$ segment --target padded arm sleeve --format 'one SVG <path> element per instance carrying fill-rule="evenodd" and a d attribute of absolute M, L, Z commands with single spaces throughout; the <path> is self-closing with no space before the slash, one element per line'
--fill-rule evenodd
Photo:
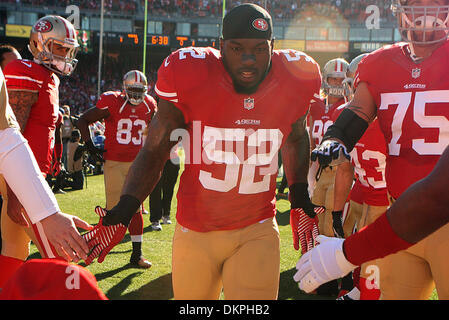
<path fill-rule="evenodd" d="M 346 108 L 340 115 L 334 123 L 334 124 L 330 126 L 323 137 L 322 141 L 328 140 L 334 138 L 340 139 L 346 147 L 348 152 L 351 152 L 355 145 L 360 139 L 368 128 L 369 123 L 364 120 L 351 110 Z"/>

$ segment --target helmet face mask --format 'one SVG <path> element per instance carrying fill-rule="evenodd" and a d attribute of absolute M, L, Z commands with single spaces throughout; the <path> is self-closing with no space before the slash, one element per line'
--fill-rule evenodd
<path fill-rule="evenodd" d="M 344 94 L 345 101 L 351 101 L 354 95 L 355 90 L 354 89 L 354 78 L 359 64 L 362 60 L 362 59 L 369 54 L 365 53 L 361 54 L 353 59 L 349 65 L 347 70 L 345 79 L 343 80 Z"/>
<path fill-rule="evenodd" d="M 60 74 L 68 76 L 74 71 L 78 62 L 75 58 L 79 48 L 74 46 L 70 48 L 65 56 L 59 55 L 54 53 L 56 44 L 62 47 L 66 47 L 65 43 L 57 39 L 49 38 L 44 44 L 44 50 L 40 54 L 41 60 L 44 64 L 48 63 L 47 67 L 51 70 Z"/>
<path fill-rule="evenodd" d="M 409 5 L 408 1 L 400 0 L 394 0 L 391 7 L 393 14 L 397 16 L 398 20 L 398 27 L 401 35 L 404 41 L 418 45 L 432 45 L 447 40 L 449 33 L 449 1 L 445 1 L 445 5 L 433 5 L 429 6 L 419 5 Z"/>
<path fill-rule="evenodd" d="M 79 49 L 79 45 L 76 38 L 76 31 L 72 24 L 64 18 L 57 16 L 45 16 L 37 21 L 32 30 L 30 36 L 29 50 L 37 61 L 54 72 L 64 76 L 69 76 L 74 70 L 78 61 L 75 57 Z M 62 51 L 61 48 L 67 48 Z"/>
<path fill-rule="evenodd" d="M 332 84 L 329 83 L 329 78 L 345 79 L 346 75 L 349 65 L 347 61 L 341 58 L 337 58 L 327 62 L 323 69 L 323 89 L 326 95 L 334 97 L 338 97 L 341 98 L 345 96 L 345 91 L 343 83 L 338 85 Z"/>
<path fill-rule="evenodd" d="M 132 105 L 138 105 L 143 102 L 148 89 L 148 86 L 146 76 L 141 72 L 137 70 L 132 70 L 125 74 L 123 78 L 123 89 L 128 100 Z"/>

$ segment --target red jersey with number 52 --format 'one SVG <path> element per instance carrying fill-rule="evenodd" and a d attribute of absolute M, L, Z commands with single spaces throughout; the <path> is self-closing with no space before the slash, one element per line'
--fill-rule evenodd
<path fill-rule="evenodd" d="M 183 226 L 199 232 L 238 229 L 272 217 L 276 214 L 275 201 L 275 191 L 277 172 L 277 153 L 289 135 L 293 124 L 306 114 L 314 95 L 318 95 L 321 83 L 319 65 L 311 58 L 303 53 L 291 50 L 275 51 L 272 57 L 272 67 L 256 92 L 252 94 L 236 93 L 233 83 L 223 64 L 220 52 L 212 48 L 185 48 L 172 53 L 163 63 L 159 70 L 156 91 L 161 98 L 171 102 L 182 111 L 187 127 L 182 143 L 183 147 L 186 151 L 185 169 L 181 177 L 178 195 L 177 220 Z"/>
<path fill-rule="evenodd" d="M 151 96 L 147 95 L 142 103 L 136 106 L 129 103 L 124 94 L 118 91 L 110 91 L 102 94 L 96 105 L 98 109 L 107 109 L 110 115 L 105 120 L 105 147 L 104 159 L 108 160 L 124 162 L 133 162 L 143 144 L 143 132 L 156 110 L 156 102 Z"/>
<path fill-rule="evenodd" d="M 400 43 L 377 50 L 364 58 L 358 67 L 355 84 L 366 83 L 370 92 L 376 103 L 378 120 L 386 141 L 388 151 L 386 173 L 387 188 L 392 196 L 396 198 L 412 184 L 428 175 L 431 171 L 449 142 L 449 41 L 446 41 L 442 46 L 435 50 L 431 56 L 418 64 L 414 63 L 410 57 L 407 43 Z"/>
<path fill-rule="evenodd" d="M 45 174 L 50 172 L 56 124 L 59 116 L 59 91 L 58 91 L 60 80 L 53 72 L 41 65 L 29 60 L 14 60 L 5 67 L 4 73 L 8 90 L 25 91 L 38 93 L 38 100 L 31 108 L 30 112 L 23 134 L 27 140 L 40 168 L 41 172 Z"/>

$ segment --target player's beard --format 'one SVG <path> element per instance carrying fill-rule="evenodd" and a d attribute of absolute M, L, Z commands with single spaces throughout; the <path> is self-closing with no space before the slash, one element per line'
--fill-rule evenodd
<path fill-rule="evenodd" d="M 246 85 L 240 84 L 238 79 L 233 73 L 229 67 L 226 61 L 225 55 L 223 55 L 223 59 L 222 59 L 225 69 L 230 76 L 233 83 L 234 89 L 237 93 L 242 94 L 252 94 L 258 91 L 259 86 L 263 81 L 271 68 L 271 60 L 268 67 L 265 71 L 261 78 L 254 84 L 250 86 Z"/>

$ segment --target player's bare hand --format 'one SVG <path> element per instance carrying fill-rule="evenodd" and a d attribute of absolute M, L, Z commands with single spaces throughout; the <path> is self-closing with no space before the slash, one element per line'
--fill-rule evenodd
<path fill-rule="evenodd" d="M 68 262 L 72 261 L 77 262 L 81 259 L 86 260 L 88 255 L 89 251 L 87 243 L 79 233 L 77 227 L 86 230 L 92 230 L 93 226 L 75 216 L 59 212 L 52 215 L 40 221 L 44 229 L 45 234 L 52 245 L 53 245 L 59 256 L 64 257 Z"/>

